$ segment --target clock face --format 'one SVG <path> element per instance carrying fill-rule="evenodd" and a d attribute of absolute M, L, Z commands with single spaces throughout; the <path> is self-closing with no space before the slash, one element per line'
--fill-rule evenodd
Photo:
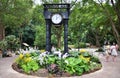
<path fill-rule="evenodd" d="M 61 23 L 62 19 L 62 16 L 59 14 L 53 14 L 51 18 L 51 19 L 54 24 L 58 24 Z"/>

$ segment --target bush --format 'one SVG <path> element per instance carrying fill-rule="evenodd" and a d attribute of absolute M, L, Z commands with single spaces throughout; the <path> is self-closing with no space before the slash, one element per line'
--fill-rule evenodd
<path fill-rule="evenodd" d="M 25 53 L 27 54 L 22 55 L 24 54 L 20 54 L 16 61 L 16 63 L 20 66 L 18 67 L 22 68 L 25 73 L 29 73 L 33 71 L 36 71 L 40 68 L 39 61 L 33 58 L 38 56 L 37 55 L 36 53 L 30 53 L 32 54 L 28 53 Z"/>
<path fill-rule="evenodd" d="M 19 48 L 20 44 L 20 40 L 14 35 L 8 35 L 10 36 L 6 36 L 5 39 L 7 41 L 8 45 L 7 44 L 8 48 L 8 49 L 15 50 Z"/>
<path fill-rule="evenodd" d="M 46 43 L 45 39 L 46 41 L 45 37 L 46 39 L 45 35 L 44 31 L 45 33 L 45 27 L 43 26 L 36 26 L 36 31 L 34 44 L 36 46 L 40 48 L 38 49 L 44 49 L 45 47 L 45 43 L 46 45 L 45 41 Z"/>
<path fill-rule="evenodd" d="M 90 60 L 93 62 L 100 63 L 100 61 L 97 57 L 93 56 L 93 58 L 92 56 Z"/>
<path fill-rule="evenodd" d="M 20 42 L 18 38 L 15 37 L 17 36 L 11 35 L 8 36 L 6 36 L 5 39 L 4 38 L 1 42 L 0 40 L 0 46 L 2 50 L 6 50 L 9 49 L 14 50 L 19 49 L 17 48 L 21 45 L 19 44 Z"/>
<path fill-rule="evenodd" d="M 83 42 L 79 42 L 79 44 L 77 43 L 75 44 L 75 48 L 79 48 L 77 47 L 82 48 L 86 48 L 86 44 Z"/>
<path fill-rule="evenodd" d="M 1 41 L 0 42 L 0 48 L 1 50 L 5 50 L 9 47 L 7 47 L 8 44 L 6 40 L 5 39 Z"/>

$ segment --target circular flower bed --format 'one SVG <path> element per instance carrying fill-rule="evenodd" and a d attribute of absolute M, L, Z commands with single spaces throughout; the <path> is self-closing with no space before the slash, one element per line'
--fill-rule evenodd
<path fill-rule="evenodd" d="M 60 51 L 52 52 L 54 53 L 45 52 L 39 53 L 41 52 L 28 52 L 24 54 L 25 53 L 21 53 L 17 59 L 16 58 L 15 64 L 14 62 L 12 66 L 13 68 L 13 69 L 21 73 L 32 75 L 43 77 L 44 75 L 44 77 L 48 77 L 49 75 L 57 77 L 68 76 L 78 76 L 92 72 L 96 71 L 97 70 L 101 69 L 102 66 L 98 58 L 89 54 L 90 53 L 85 51 L 85 50 L 82 50 L 78 51 L 72 51 L 68 53 L 70 54 L 66 53 L 63 55 Z"/>

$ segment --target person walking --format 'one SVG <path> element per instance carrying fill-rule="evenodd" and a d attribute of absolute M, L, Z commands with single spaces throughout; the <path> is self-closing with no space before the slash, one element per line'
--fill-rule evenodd
<path fill-rule="evenodd" d="M 114 62 L 118 54 L 117 52 L 118 48 L 114 42 L 113 45 L 110 47 L 111 51 L 112 58 L 113 62 Z"/>
<path fill-rule="evenodd" d="M 116 49 L 118 53 L 118 51 L 119 47 L 117 43 L 116 45 Z"/>
<path fill-rule="evenodd" d="M 106 58 L 107 63 L 109 61 L 110 53 L 111 53 L 110 48 L 110 44 L 108 42 L 105 46 L 105 50 Z"/>

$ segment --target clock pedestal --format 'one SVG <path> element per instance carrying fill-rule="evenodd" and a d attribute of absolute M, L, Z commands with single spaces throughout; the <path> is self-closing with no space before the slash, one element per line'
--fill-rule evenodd
<path fill-rule="evenodd" d="M 64 53 L 68 52 L 68 20 L 64 20 L 63 24 L 64 22 Z"/>
<path fill-rule="evenodd" d="M 52 24 L 58 25 L 62 25 L 63 23 L 64 29 L 64 54 L 67 53 L 68 53 L 68 23 L 70 12 L 70 4 L 46 4 L 42 5 L 44 6 L 44 15 L 46 22 L 46 51 L 51 52 L 51 28 Z M 60 19 L 61 17 L 56 18 L 58 17 L 56 16 L 53 17 L 51 16 L 57 12 L 52 12 L 48 9 L 58 9 L 61 11 L 56 13 L 59 14 L 62 16 L 62 20 Z M 63 13 L 62 10 L 62 9 L 64 9 Z"/>
<path fill-rule="evenodd" d="M 51 22 L 48 20 L 46 20 L 46 51 L 51 52 Z"/>

